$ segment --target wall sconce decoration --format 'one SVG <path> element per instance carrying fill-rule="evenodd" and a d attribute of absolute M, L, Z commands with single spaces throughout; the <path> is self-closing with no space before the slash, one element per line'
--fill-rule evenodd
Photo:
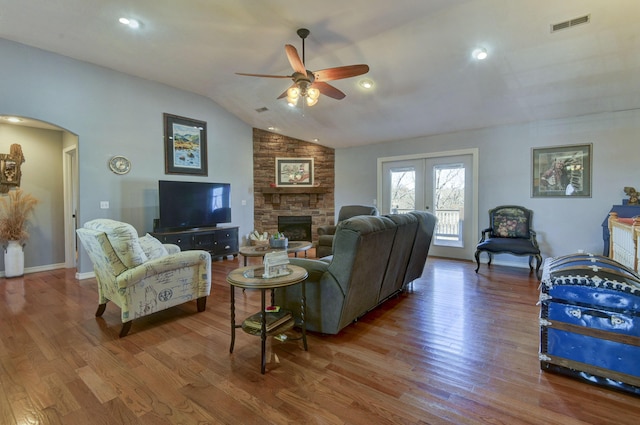
<path fill-rule="evenodd" d="M 13 187 L 19 187 L 21 179 L 21 164 L 25 162 L 25 160 L 20 144 L 12 144 L 10 147 L 10 154 L 0 154 L 0 193 L 7 193 Z"/>

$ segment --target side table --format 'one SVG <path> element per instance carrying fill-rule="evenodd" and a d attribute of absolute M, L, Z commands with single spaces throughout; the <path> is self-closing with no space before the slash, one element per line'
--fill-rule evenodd
<path fill-rule="evenodd" d="M 304 349 L 308 351 L 306 335 L 305 314 L 306 303 L 305 282 L 308 275 L 307 271 L 302 267 L 289 264 L 286 268 L 291 272 L 283 276 L 263 278 L 264 267 L 260 265 L 249 266 L 236 269 L 230 272 L 227 277 L 227 281 L 230 285 L 231 333 L 230 353 L 233 353 L 235 341 L 235 332 L 237 328 L 248 329 L 242 324 L 236 324 L 235 317 L 235 287 L 246 289 L 259 289 L 261 293 L 261 325 L 259 333 L 261 340 L 261 373 L 264 374 L 266 369 L 266 339 L 268 335 L 280 333 L 293 327 L 295 319 L 293 316 L 289 321 L 267 332 L 267 322 L 266 301 L 266 291 L 271 289 L 271 304 L 273 304 L 273 289 L 301 283 L 301 295 L 300 324 Z M 247 331 L 247 333 L 254 334 L 254 332 Z"/>

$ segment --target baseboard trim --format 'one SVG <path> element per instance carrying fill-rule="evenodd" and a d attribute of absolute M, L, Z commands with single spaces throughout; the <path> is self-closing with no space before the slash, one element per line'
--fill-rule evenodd
<path fill-rule="evenodd" d="M 44 266 L 29 267 L 24 269 L 24 274 L 28 274 L 46 271 L 61 269 L 65 268 L 65 263 L 57 263 L 59 264 L 43 265 Z M 1 272 L 0 273 L 0 277 L 5 277 L 5 272 L 3 271 Z"/>
<path fill-rule="evenodd" d="M 76 272 L 75 277 L 76 279 L 81 280 L 93 278 L 95 277 L 95 273 L 94 272 L 90 272 L 80 273 Z"/>

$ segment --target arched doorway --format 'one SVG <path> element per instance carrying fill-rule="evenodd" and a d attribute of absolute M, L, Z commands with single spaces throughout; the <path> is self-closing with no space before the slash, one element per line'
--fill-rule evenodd
<path fill-rule="evenodd" d="M 77 259 L 76 249 L 75 222 L 78 206 L 78 136 L 59 126 L 40 120 L 28 117 L 0 115 L 0 144 L 3 150 L 10 142 L 24 145 L 28 174 L 23 176 L 23 187 L 31 185 L 30 190 L 39 192 L 38 197 L 43 211 L 54 210 L 41 215 L 42 222 L 40 228 L 33 229 L 29 245 L 38 245 L 28 248 L 40 250 L 32 255 L 38 264 L 25 268 L 25 273 L 58 268 L 75 268 Z M 40 254 L 48 249 L 57 253 L 54 258 Z M 64 245 L 64 261 L 60 261 L 58 255 Z M 40 152 L 43 144 L 47 145 L 46 154 Z M 41 183 L 46 180 L 46 186 Z"/>

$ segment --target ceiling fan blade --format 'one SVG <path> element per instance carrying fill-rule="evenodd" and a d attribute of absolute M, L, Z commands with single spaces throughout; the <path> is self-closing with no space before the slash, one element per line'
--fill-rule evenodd
<path fill-rule="evenodd" d="M 262 74 L 242 73 L 234 73 L 237 75 L 246 76 L 257 77 L 276 78 L 293 78 L 290 76 L 282 76 L 272 75 Z"/>
<path fill-rule="evenodd" d="M 330 68 L 313 72 L 316 82 L 329 81 L 353 77 L 367 73 L 369 70 L 369 66 L 365 64 L 361 64 L 357 65 L 353 65 L 331 68 Z"/>
<path fill-rule="evenodd" d="M 304 64 L 300 58 L 296 49 L 293 45 L 287 44 L 285 47 L 286 54 L 289 61 L 294 71 L 302 74 L 306 76 L 306 69 Z"/>
<path fill-rule="evenodd" d="M 320 93 L 329 97 L 339 100 L 343 99 L 346 95 L 338 89 L 328 84 L 328 83 L 316 81 L 310 86 L 317 89 L 321 92 Z"/>

